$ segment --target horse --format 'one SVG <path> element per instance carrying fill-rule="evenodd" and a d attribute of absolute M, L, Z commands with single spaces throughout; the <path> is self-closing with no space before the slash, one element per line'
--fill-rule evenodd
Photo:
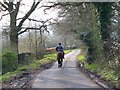
<path fill-rule="evenodd" d="M 61 67 L 62 67 L 63 57 L 63 52 L 62 51 L 58 51 L 57 56 L 58 64 L 58 68 Z"/>

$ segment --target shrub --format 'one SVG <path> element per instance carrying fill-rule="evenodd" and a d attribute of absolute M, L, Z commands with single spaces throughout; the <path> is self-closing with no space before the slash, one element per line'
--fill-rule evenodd
<path fill-rule="evenodd" d="M 7 51 L 3 53 L 2 58 L 2 74 L 4 74 L 8 72 L 14 71 L 17 67 L 17 56 L 11 51 Z"/>

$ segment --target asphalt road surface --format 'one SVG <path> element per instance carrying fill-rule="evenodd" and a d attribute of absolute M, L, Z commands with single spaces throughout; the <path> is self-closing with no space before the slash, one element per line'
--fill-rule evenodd
<path fill-rule="evenodd" d="M 44 71 L 38 75 L 34 81 L 33 86 L 32 84 L 32 88 L 100 88 L 100 86 L 99 86 L 90 79 L 88 78 L 90 77 L 88 77 L 77 69 L 76 66 L 77 55 L 79 55 L 80 51 L 81 50 L 76 50 L 78 51 L 73 51 L 69 53 L 66 56 L 65 54 L 65 59 L 64 59 L 62 68 L 58 68 L 58 64 L 57 62 L 49 69 Z"/>

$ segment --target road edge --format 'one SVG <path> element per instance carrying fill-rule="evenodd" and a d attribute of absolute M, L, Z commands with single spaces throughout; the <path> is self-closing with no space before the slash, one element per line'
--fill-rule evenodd
<path fill-rule="evenodd" d="M 76 64 L 76 68 L 80 71 L 81 71 L 86 75 L 94 82 L 96 83 L 101 87 L 105 89 L 115 90 L 119 90 L 119 89 L 109 83 L 105 80 L 101 79 L 100 78 L 96 73 L 89 71 L 91 70 L 86 69 L 83 67 L 83 63 L 81 63 L 81 62 L 77 60 Z"/>

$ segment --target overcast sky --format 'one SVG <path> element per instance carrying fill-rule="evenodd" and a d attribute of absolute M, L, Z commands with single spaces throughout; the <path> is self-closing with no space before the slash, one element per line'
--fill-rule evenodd
<path fill-rule="evenodd" d="M 64 2 L 82 2 L 82 1 L 86 2 L 84 1 L 88 2 L 95 1 L 93 2 L 101 1 L 105 1 L 109 2 L 114 1 L 120 1 L 118 0 L 41 0 L 43 1 L 39 3 L 41 4 L 39 4 L 37 9 L 32 13 L 31 18 L 33 18 L 39 20 L 44 20 L 50 18 L 55 18 L 53 19 L 57 18 L 57 14 L 58 10 L 52 9 L 47 11 L 49 12 L 46 12 L 50 14 L 46 15 L 45 16 L 43 9 L 45 8 L 38 8 L 41 7 L 41 5 L 49 5 L 51 4 L 47 2 L 51 1 L 50 2 L 54 1 L 57 2 L 55 1 Z M 18 18 L 20 18 L 24 16 L 25 14 L 30 8 L 34 0 L 22 0 L 22 4 L 25 4 L 20 7 L 20 11 L 18 15 Z M 2 26 L 6 25 L 7 22 L 9 25 L 9 15 L 6 16 L 4 16 L 2 20 L 0 22 L 0 29 L 1 27 Z M 0 17 L 1 19 L 1 15 L 5 14 L 8 12 L 3 12 L 1 13 L 0 11 Z M 17 0 L 10 0 L 13 1 L 19 1 Z M 4 1 L 5 0 L 0 0 L 0 1 Z M 36 0 L 34 1 L 38 1 L 40 0 Z"/>
<path fill-rule="evenodd" d="M 42 3 L 41 1 L 37 8 L 32 14 L 30 17 L 31 18 L 33 18 L 37 20 L 45 20 L 51 18 L 52 18 L 56 19 L 57 17 L 58 11 L 60 10 L 55 9 L 47 10 L 47 13 L 49 14 L 45 14 L 43 10 L 45 9 L 43 8 L 38 8 L 42 6 L 40 5 L 49 5 L 51 4 L 47 2 L 51 1 L 55 1 L 57 0 L 46 0 L 42 0 Z M 22 0 L 22 4 L 25 4 L 20 7 L 20 11 L 18 15 L 18 18 L 22 18 L 30 8 L 34 0 Z M 9 15 L 5 16 L 4 16 L 0 22 L 0 31 L 2 27 L 6 25 L 10 25 L 9 24 L 10 19 L 9 21 Z M 69 2 L 67 1 L 71 2 L 75 1 L 73 2 L 79 2 L 84 1 L 82 0 L 58 0 L 57 1 L 64 2 Z M 106 2 L 110 1 L 108 2 L 113 1 L 117 1 L 119 0 L 83 0 L 85 1 L 90 1 L 88 2 L 93 1 L 108 1 Z M 0 17 L 1 19 L 1 15 L 8 13 L 9 12 L 0 12 Z M 24 26 L 28 26 L 28 20 L 26 20 L 26 23 L 25 21 Z M 19 0 L 15 0 L 13 1 L 17 1 Z M 0 1 L 4 1 L 2 0 L 0 0 Z M 10 0 L 12 1 L 14 0 Z M 35 0 L 37 1 L 39 0 Z"/>
<path fill-rule="evenodd" d="M 51 18 L 56 19 L 57 17 L 58 10 L 56 9 L 47 10 L 47 14 L 45 14 L 43 10 L 45 9 L 43 8 L 38 8 L 42 6 L 40 5 L 48 5 L 47 0 L 43 0 L 38 6 L 36 10 L 31 14 L 30 18 L 33 18 L 37 20 L 45 20 Z M 18 18 L 22 18 L 30 8 L 33 2 L 33 0 L 23 0 L 22 4 L 23 3 L 26 4 L 21 6 L 19 11 L 20 11 L 18 15 Z M 3 26 L 8 24 L 9 26 L 9 20 L 10 22 L 9 17 L 9 15 L 5 16 L 4 16 L 0 22 L 0 28 Z M 9 12 L 2 12 L 1 14 L 0 12 L 0 17 L 1 19 L 1 15 L 8 13 Z M 26 22 L 27 24 L 27 20 L 24 24 L 24 26 Z"/>

